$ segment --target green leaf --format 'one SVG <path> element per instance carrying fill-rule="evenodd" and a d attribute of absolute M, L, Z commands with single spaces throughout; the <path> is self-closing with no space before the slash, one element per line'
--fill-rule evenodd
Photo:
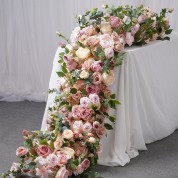
<path fill-rule="evenodd" d="M 65 53 L 67 53 L 68 55 L 69 51 L 69 50 L 66 46 L 65 49 Z"/>
<path fill-rule="evenodd" d="M 61 66 L 63 73 L 67 73 L 68 72 L 66 68 L 66 63 L 63 63 L 62 68 Z"/>
<path fill-rule="evenodd" d="M 116 95 L 117 94 L 112 94 L 111 93 L 110 98 L 115 99 Z"/>
<path fill-rule="evenodd" d="M 61 72 L 56 72 L 59 77 L 64 77 L 65 75 L 65 73 Z"/>
<path fill-rule="evenodd" d="M 169 38 L 168 36 L 163 39 L 164 40 L 170 40 L 170 36 Z"/>
<path fill-rule="evenodd" d="M 168 34 L 166 35 L 171 34 L 172 30 L 173 29 L 169 29 L 165 31 L 165 34 Z"/>
<path fill-rule="evenodd" d="M 77 89 L 75 88 L 71 88 L 70 92 L 73 94 L 76 94 L 77 93 Z"/>
<path fill-rule="evenodd" d="M 111 122 L 115 123 L 116 117 L 112 116 L 109 116 L 108 118 Z"/>
<path fill-rule="evenodd" d="M 113 129 L 112 125 L 111 125 L 107 123 L 105 123 L 104 126 L 107 130 L 112 130 Z"/>

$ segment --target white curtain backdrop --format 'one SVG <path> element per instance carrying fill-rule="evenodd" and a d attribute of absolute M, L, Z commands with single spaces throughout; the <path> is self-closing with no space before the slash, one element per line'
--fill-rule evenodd
<path fill-rule="evenodd" d="M 29 100 L 38 101 L 45 101 L 47 96 L 48 84 L 52 68 L 53 58 L 59 42 L 58 38 L 55 34 L 56 30 L 61 32 L 68 37 L 73 29 L 76 25 L 75 16 L 82 13 L 87 9 L 94 7 L 99 7 L 103 4 L 116 5 L 123 5 L 127 4 L 134 5 L 143 4 L 151 8 L 156 11 L 160 11 L 163 7 L 175 8 L 175 9 L 174 13 L 170 15 L 171 24 L 174 30 L 178 31 L 178 11 L 175 7 L 178 7 L 178 0 L 101 0 L 0 0 L 0 100 L 11 101 Z"/>

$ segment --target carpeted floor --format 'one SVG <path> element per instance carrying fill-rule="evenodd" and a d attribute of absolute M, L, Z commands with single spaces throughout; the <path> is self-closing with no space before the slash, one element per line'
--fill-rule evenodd
<path fill-rule="evenodd" d="M 124 167 L 111 167 L 97 166 L 96 169 L 105 178 L 178 178 L 178 131 L 175 131 L 172 135 L 162 140 L 148 145 L 148 151 L 142 151 L 138 157 L 131 160 L 130 164 L 129 164 Z M 17 147 L 23 143 L 23 140 L 21 136 L 21 130 L 25 128 L 25 129 L 30 130 L 36 130 L 40 128 L 41 123 L 44 110 L 45 106 L 45 103 L 39 103 L 29 102 L 14 102 L 10 103 L 4 102 L 0 102 L 0 164 L 0 173 L 8 169 L 13 161 L 16 161 L 15 151 Z"/>

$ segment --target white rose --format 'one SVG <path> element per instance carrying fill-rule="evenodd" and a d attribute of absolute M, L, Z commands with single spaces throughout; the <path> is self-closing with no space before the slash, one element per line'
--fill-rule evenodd
<path fill-rule="evenodd" d="M 114 76 L 114 72 L 112 69 L 109 74 L 105 73 L 102 74 L 103 81 L 107 86 L 112 84 L 115 78 Z"/>
<path fill-rule="evenodd" d="M 63 138 L 69 139 L 73 138 L 73 132 L 69 129 L 67 129 L 63 131 Z"/>
<path fill-rule="evenodd" d="M 83 70 L 80 74 L 80 78 L 85 79 L 89 77 L 89 72 L 88 72 L 85 70 Z"/>
<path fill-rule="evenodd" d="M 71 37 L 70 35 L 70 39 L 71 43 L 76 43 L 78 36 L 79 38 L 80 27 L 76 27 L 72 32 Z"/>
<path fill-rule="evenodd" d="M 110 23 L 108 22 L 101 22 L 100 28 L 101 28 L 102 33 L 106 34 L 107 33 L 112 33 L 112 29 Z"/>
<path fill-rule="evenodd" d="M 88 48 L 84 48 L 80 47 L 76 52 L 76 55 L 81 59 L 85 59 L 89 57 L 90 55 L 91 54 L 89 49 Z"/>

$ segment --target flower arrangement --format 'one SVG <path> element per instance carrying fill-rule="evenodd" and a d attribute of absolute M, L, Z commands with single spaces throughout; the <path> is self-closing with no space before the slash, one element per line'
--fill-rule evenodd
<path fill-rule="evenodd" d="M 157 39 L 166 40 L 170 39 L 167 35 L 171 33 L 169 22 L 165 15 L 173 10 L 167 9 L 163 9 L 159 15 L 155 13 L 148 8 L 141 6 L 134 8 L 130 6 L 109 7 L 108 5 L 104 5 L 104 11 L 100 11 L 96 8 L 86 12 L 84 15 L 77 16 L 79 26 L 74 29 L 71 35 L 70 41 L 61 34 L 56 33 L 65 40 L 69 44 L 61 43 L 61 51 L 59 54 L 59 63 L 61 67 L 61 71 L 56 72 L 59 77 L 58 88 L 49 90 L 49 93 L 56 93 L 55 101 L 49 108 L 49 116 L 47 120 L 48 127 L 48 131 L 31 131 L 23 130 L 22 134 L 25 140 L 24 147 L 20 147 L 16 150 L 16 154 L 19 159 L 19 163 L 13 163 L 9 171 L 3 174 L 4 178 L 8 176 L 13 177 L 17 177 L 22 174 L 27 174 L 39 176 L 43 178 L 53 177 L 58 178 L 67 178 L 71 176 L 84 178 L 91 177 L 95 178 L 99 177 L 98 173 L 91 171 L 91 167 L 97 164 L 98 156 L 102 150 L 102 146 L 100 142 L 101 138 L 106 134 L 106 129 L 111 130 L 116 118 L 108 114 L 110 108 L 115 109 L 120 102 L 116 99 L 116 95 L 111 93 L 109 86 L 114 82 L 114 68 L 121 65 L 125 55 L 124 49 L 125 45 L 142 45 Z"/>

